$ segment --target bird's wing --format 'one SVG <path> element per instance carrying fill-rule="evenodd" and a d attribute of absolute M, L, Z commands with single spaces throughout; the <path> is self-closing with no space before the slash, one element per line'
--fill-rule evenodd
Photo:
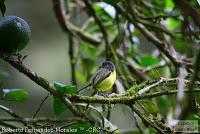
<path fill-rule="evenodd" d="M 100 68 L 94 75 L 91 82 L 92 82 L 92 84 L 95 88 L 95 85 L 97 85 L 103 81 L 105 79 L 110 76 L 111 72 L 111 71 L 108 70 L 103 68 Z"/>

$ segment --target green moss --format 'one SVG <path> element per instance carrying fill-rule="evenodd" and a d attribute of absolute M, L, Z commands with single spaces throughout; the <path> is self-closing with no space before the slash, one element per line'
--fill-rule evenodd
<path fill-rule="evenodd" d="M 149 81 L 145 81 L 139 84 L 134 84 L 131 88 L 126 91 L 125 96 L 130 96 L 136 94 L 139 90 L 143 88 L 149 84 Z"/>

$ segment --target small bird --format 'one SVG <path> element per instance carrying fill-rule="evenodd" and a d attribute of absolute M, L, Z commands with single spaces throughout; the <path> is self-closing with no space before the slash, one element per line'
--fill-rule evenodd
<path fill-rule="evenodd" d="M 112 86 L 114 85 L 116 78 L 116 70 L 115 66 L 112 62 L 108 61 L 104 61 L 101 65 L 99 69 L 99 70 L 96 71 L 93 76 L 89 84 L 78 91 L 79 92 L 91 86 L 93 90 L 94 90 L 93 95 L 99 92 L 108 93 L 112 92 Z"/>

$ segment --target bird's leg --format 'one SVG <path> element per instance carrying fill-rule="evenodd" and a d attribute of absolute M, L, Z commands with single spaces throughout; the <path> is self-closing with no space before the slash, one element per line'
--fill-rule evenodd
<path fill-rule="evenodd" d="M 94 87 L 93 86 L 94 90 L 94 91 L 91 95 L 92 98 L 97 92 L 97 89 Z M 85 111 L 86 114 L 88 112 L 89 106 L 91 104 L 87 103 Z"/>
<path fill-rule="evenodd" d="M 110 115 L 111 111 L 110 112 L 111 108 L 111 104 L 106 104 L 108 105 L 104 104 L 102 105 L 103 113 L 104 111 L 106 115 L 107 112 L 106 118 L 109 120 L 110 119 Z M 100 92 L 99 94 L 105 98 L 109 98 L 109 93 Z"/>
<path fill-rule="evenodd" d="M 109 94 L 107 93 L 100 92 L 99 94 L 105 98 L 109 98 Z"/>

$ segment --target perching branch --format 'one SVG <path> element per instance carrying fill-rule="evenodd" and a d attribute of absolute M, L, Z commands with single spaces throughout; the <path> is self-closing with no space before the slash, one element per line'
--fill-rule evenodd
<path fill-rule="evenodd" d="M 141 100 L 148 99 L 161 96 L 166 95 L 173 95 L 177 93 L 177 90 L 165 90 L 167 91 L 163 91 L 151 93 L 139 95 L 137 94 L 130 96 L 118 96 L 110 98 L 106 98 L 96 97 L 95 96 L 93 97 L 78 95 L 67 95 L 66 97 L 72 101 L 74 102 L 91 103 L 109 104 L 129 104 L 133 103 L 138 100 Z M 200 92 L 200 89 L 193 89 L 193 92 Z M 190 92 L 188 91 L 190 90 L 185 90 L 186 93 Z"/>

